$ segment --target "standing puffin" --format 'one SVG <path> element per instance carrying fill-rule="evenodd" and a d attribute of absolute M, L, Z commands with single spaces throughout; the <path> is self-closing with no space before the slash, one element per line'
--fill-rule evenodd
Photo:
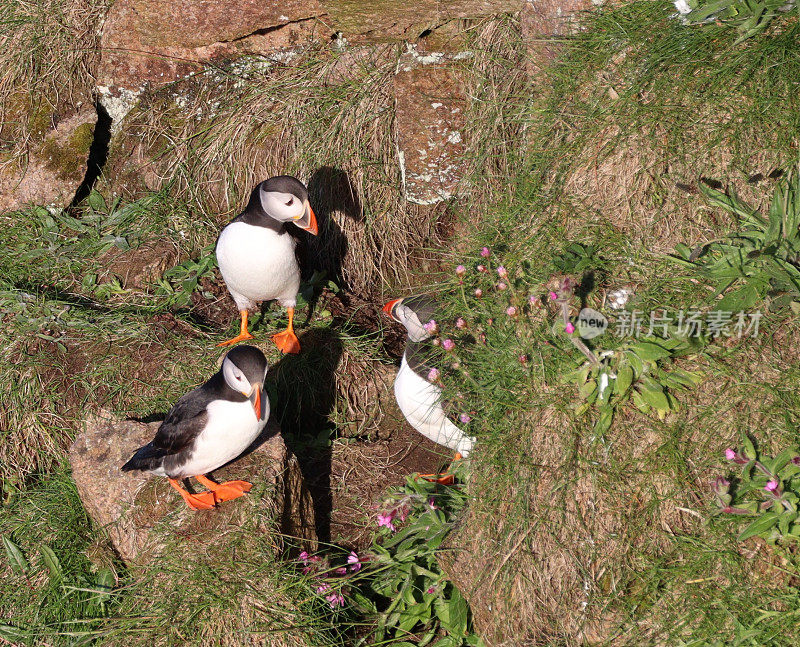
<path fill-rule="evenodd" d="M 205 475 L 239 456 L 258 436 L 266 424 L 270 409 L 268 397 L 262 389 L 268 366 L 265 356 L 256 348 L 244 345 L 230 350 L 225 357 L 221 369 L 204 384 L 181 397 L 168 413 L 152 441 L 138 450 L 122 467 L 122 471 L 141 470 L 168 477 L 170 483 L 181 495 L 191 509 L 211 509 L 218 503 L 239 497 L 250 490 L 251 484 L 244 481 L 232 481 L 219 484 L 208 479 Z M 181 487 L 178 481 L 193 476 L 210 490 L 197 494 L 192 494 Z"/>
<path fill-rule="evenodd" d="M 241 318 L 240 335 L 218 345 L 225 346 L 254 337 L 247 331 L 248 310 L 255 307 L 257 302 L 276 299 L 281 306 L 287 308 L 289 321 L 286 330 L 271 337 L 282 353 L 299 353 L 300 345 L 293 328 L 294 310 L 301 277 L 300 269 L 295 256 L 296 240 L 286 228 L 286 223 L 292 222 L 315 236 L 318 230 L 315 215 L 309 203 L 308 192 L 304 184 L 292 176 L 276 176 L 258 184 L 253 191 L 246 209 L 221 231 L 216 246 L 216 256 L 222 276 L 240 312 Z"/>
<path fill-rule="evenodd" d="M 467 435 L 448 418 L 442 405 L 440 388 L 425 378 L 430 368 L 424 364 L 432 335 L 423 326 L 433 318 L 436 309 L 434 300 L 425 294 L 389 301 L 383 308 L 383 312 L 406 328 L 408 337 L 400 368 L 394 383 L 395 396 L 401 411 L 411 426 L 427 438 L 456 452 L 454 459 L 467 458 L 476 439 Z M 452 476 L 446 475 L 438 481 L 452 483 Z"/>

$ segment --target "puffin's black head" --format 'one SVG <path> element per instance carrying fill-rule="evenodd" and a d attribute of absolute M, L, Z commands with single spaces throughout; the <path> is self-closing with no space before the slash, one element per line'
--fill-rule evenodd
<path fill-rule="evenodd" d="M 229 387 L 247 397 L 253 404 L 257 419 L 262 420 L 265 410 L 262 406 L 263 390 L 263 385 L 268 368 L 268 363 L 263 353 L 258 349 L 252 346 L 242 345 L 231 349 L 224 358 L 221 370 L 226 383 Z"/>
<path fill-rule="evenodd" d="M 291 222 L 316 236 L 318 230 L 315 215 L 309 203 L 308 192 L 304 184 L 294 177 L 285 175 L 272 177 L 256 186 L 252 193 L 248 204 L 247 211 L 256 214 L 262 214 L 282 223 Z"/>
<path fill-rule="evenodd" d="M 436 301 L 429 295 L 418 295 L 389 301 L 381 310 L 394 320 L 404 325 L 408 333 L 409 339 L 415 342 L 421 341 L 430 337 L 432 333 L 425 330 L 424 325 L 433 319 L 436 311 Z"/>

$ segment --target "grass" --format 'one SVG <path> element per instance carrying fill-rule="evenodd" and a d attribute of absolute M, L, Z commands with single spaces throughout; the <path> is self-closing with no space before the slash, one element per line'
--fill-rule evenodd
<path fill-rule="evenodd" d="M 435 227 L 438 216 L 401 202 L 392 140 L 391 75 L 398 51 L 388 47 L 362 66 L 343 55 L 312 48 L 288 62 L 217 70 L 180 82 L 154 99 L 156 108 L 132 113 L 126 132 L 141 135 L 155 171 L 173 180 L 131 206 L 89 202 L 77 222 L 42 209 L 3 216 L 0 299 L 4 305 L 0 383 L 12 385 L 0 408 L 3 497 L 0 520 L 31 566 L 19 575 L 3 560 L 2 615 L 32 643 L 177 642 L 273 641 L 348 644 L 368 630 L 357 615 L 333 614 L 308 581 L 276 559 L 266 537 L 240 535 L 239 561 L 188 562 L 175 556 L 151 568 L 126 568 L 111 555 L 101 531 L 87 522 L 67 476 L 62 457 L 86 410 L 104 407 L 122 415 L 145 416 L 164 410 L 213 368 L 207 348 L 225 332 L 197 314 L 214 301 L 212 271 L 196 291 L 192 271 L 256 178 L 281 170 L 315 178 L 311 188 L 329 220 L 316 255 L 343 264 L 326 268 L 354 293 L 374 300 L 409 284 L 441 294 L 443 330 L 457 342 L 458 368 L 438 354 L 454 412 L 468 412 L 479 445 L 472 459 L 469 511 L 447 543 L 452 580 L 471 602 L 476 629 L 491 639 L 547 644 L 790 645 L 798 629 L 797 559 L 792 548 L 737 541 L 738 521 L 714 516 L 709 482 L 728 471 L 721 452 L 746 430 L 769 452 L 798 443 L 800 374 L 796 369 L 796 317 L 787 310 L 765 312 L 760 337 L 743 341 L 710 340 L 701 351 L 670 364 L 704 376 L 698 388 L 677 394 L 680 409 L 662 419 L 623 405 L 602 438 L 592 438 L 597 409 L 576 415 L 577 387 L 563 378 L 585 358 L 553 325 L 559 314 L 551 303 L 529 307 L 528 296 L 546 296 L 570 267 L 556 261 L 573 240 L 596 248 L 587 305 L 604 309 L 604 294 L 621 285 L 634 286 L 633 309 L 712 307 L 714 294 L 700 277 L 664 258 L 680 243 L 700 245 L 734 229 L 730 215 L 708 206 L 695 187 L 701 176 L 717 180 L 763 211 L 773 191 L 772 171 L 796 161 L 800 105 L 796 18 L 738 44 L 735 30 L 716 24 L 688 28 L 669 18 L 671 3 L 635 2 L 589 14 L 556 66 L 530 80 L 525 72 L 526 53 L 515 18 L 470 27 L 474 57 L 464 61 L 472 103 L 468 144 L 473 195 L 449 206 L 457 231 L 444 250 Z M 375 333 L 319 312 L 312 322 L 307 354 L 281 362 L 272 374 L 272 402 L 303 451 L 316 452 L 334 425 L 353 425 L 357 436 L 373 434 L 366 408 L 373 391 L 354 389 L 389 362 Z M 97 258 L 106 249 L 116 253 L 165 237 L 186 263 L 167 277 L 169 288 L 125 289 Z M 186 120 L 208 101 L 209 78 L 227 91 L 215 114 Z M 70 595 L 52 581 L 40 547 L 47 545 L 58 557 Z M 106 568 L 114 574 L 113 592 L 98 605 L 99 578 Z M 298 102 L 275 106 L 277 88 L 290 88 Z M 510 271 L 509 290 L 496 290 L 498 264 Z M 261 340 L 272 325 L 269 311 L 253 326 Z M 463 290 L 451 270 L 460 262 L 469 268 Z M 609 335 L 592 342 L 596 351 L 619 346 Z M 112 153 L 109 172 L 126 173 Z M 451 326 L 459 315 L 470 325 L 462 332 Z M 356 68 L 352 78 L 337 75 L 341 65 Z M 336 257 L 344 236 L 350 246 L 344 259 Z M 477 254 L 483 244 L 493 251 L 488 263 Z M 310 439 L 301 435 L 308 426 L 325 433 Z M 301 388 L 330 382 L 323 394 Z M 477 263 L 488 264 L 490 274 L 475 273 Z M 583 268 L 572 277 L 590 283 Z M 191 298 L 180 292 L 187 277 Z"/>
<path fill-rule="evenodd" d="M 444 333 L 457 341 L 459 367 L 445 378 L 459 411 L 468 411 L 480 442 L 474 461 L 473 500 L 464 528 L 451 543 L 464 550 L 449 573 L 472 602 L 478 630 L 499 641 L 510 637 L 545 644 L 603 643 L 624 644 L 784 644 L 796 630 L 797 595 L 789 577 L 797 569 L 792 549 L 741 548 L 728 522 L 710 520 L 708 482 L 727 469 L 721 454 L 743 429 L 771 447 L 795 446 L 797 410 L 795 374 L 786 353 L 794 343 L 794 316 L 786 311 L 765 313 L 761 337 L 737 343 L 718 339 L 697 355 L 678 360 L 677 366 L 703 373 L 701 387 L 679 397 L 680 411 L 662 420 L 624 407 L 601 442 L 591 441 L 596 412 L 575 416 L 579 396 L 563 377 L 585 359 L 552 325 L 559 317 L 553 305 L 528 309 L 526 297 L 546 295 L 563 271 L 551 261 L 573 240 L 599 248 L 587 304 L 599 309 L 606 292 L 621 284 L 636 286 L 630 309 L 713 307 L 713 291 L 696 276 L 670 266 L 664 256 L 680 242 L 702 243 L 732 229 L 727 215 L 708 208 L 692 186 L 703 176 L 717 179 L 760 205 L 769 201 L 773 182 L 749 179 L 793 163 L 796 120 L 796 20 L 775 33 L 734 45 L 736 34 L 718 25 L 689 30 L 669 18 L 666 4 L 637 2 L 591 15 L 558 64 L 523 101 L 531 133 L 516 162 L 522 169 L 513 188 L 477 226 L 466 253 L 447 255 L 451 268 L 461 262 L 469 268 L 463 296 L 454 274 L 444 275 L 434 289 L 443 296 Z M 510 272 L 509 290 L 496 290 L 497 276 L 475 274 L 474 266 L 484 262 L 491 272 L 502 263 Z M 476 253 L 482 243 L 493 248 L 489 264 Z M 466 334 L 451 327 L 458 315 L 468 320 Z M 594 341 L 599 349 L 619 343 L 606 337 Z M 516 320 L 504 314 L 508 304 L 519 308 Z M 485 295 L 477 300 L 471 291 L 480 285 Z"/>
<path fill-rule="evenodd" d="M 32 142 L 40 142 L 47 131 L 71 108 L 77 104 L 89 102 L 93 80 L 92 75 L 98 59 L 98 23 L 110 3 L 105 0 L 63 3 L 48 0 L 43 2 L 7 1 L 0 3 L 0 52 L 0 140 L 4 162 L 24 155 Z"/>

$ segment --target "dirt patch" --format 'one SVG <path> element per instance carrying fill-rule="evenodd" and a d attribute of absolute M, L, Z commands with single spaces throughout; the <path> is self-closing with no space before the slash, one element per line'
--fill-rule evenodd
<path fill-rule="evenodd" d="M 333 445 L 329 479 L 332 498 L 332 511 L 330 517 L 330 535 L 333 542 L 343 544 L 357 551 L 369 546 L 375 525 L 375 517 L 381 501 L 387 490 L 403 485 L 407 476 L 415 472 L 423 474 L 436 472 L 446 467 L 452 457 L 448 451 L 425 438 L 406 424 L 399 434 L 386 441 L 349 443 L 340 439 Z"/>

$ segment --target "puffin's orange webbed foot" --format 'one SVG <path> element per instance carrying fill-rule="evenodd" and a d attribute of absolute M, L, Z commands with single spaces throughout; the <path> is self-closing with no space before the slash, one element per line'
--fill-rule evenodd
<path fill-rule="evenodd" d="M 217 503 L 231 500 L 242 496 L 251 490 L 252 484 L 248 482 L 239 480 L 226 482 L 218 484 L 202 475 L 197 475 L 197 480 L 211 490 Z"/>
<path fill-rule="evenodd" d="M 222 347 L 231 345 L 237 343 L 241 341 L 249 340 L 254 338 L 251 334 L 247 333 L 241 334 L 241 333 L 236 337 L 231 339 L 217 344 L 217 347 Z"/>
<path fill-rule="evenodd" d="M 216 506 L 216 501 L 214 493 L 210 491 L 203 492 L 198 494 L 193 494 L 182 488 L 176 479 L 169 479 L 170 485 L 179 492 L 190 509 L 197 510 L 205 510 L 212 509 Z"/>
<path fill-rule="evenodd" d="M 431 482 L 435 482 L 444 485 L 453 485 L 455 480 L 454 475 L 450 474 L 420 474 L 418 477 Z"/>
<path fill-rule="evenodd" d="M 273 341 L 281 352 L 288 354 L 298 354 L 300 351 L 300 346 L 299 341 L 293 330 L 288 329 L 272 336 Z"/>
<path fill-rule="evenodd" d="M 248 311 L 243 309 L 240 313 L 241 317 L 240 334 L 233 338 L 216 345 L 219 347 L 228 346 L 243 341 L 255 338 L 248 332 Z"/>

